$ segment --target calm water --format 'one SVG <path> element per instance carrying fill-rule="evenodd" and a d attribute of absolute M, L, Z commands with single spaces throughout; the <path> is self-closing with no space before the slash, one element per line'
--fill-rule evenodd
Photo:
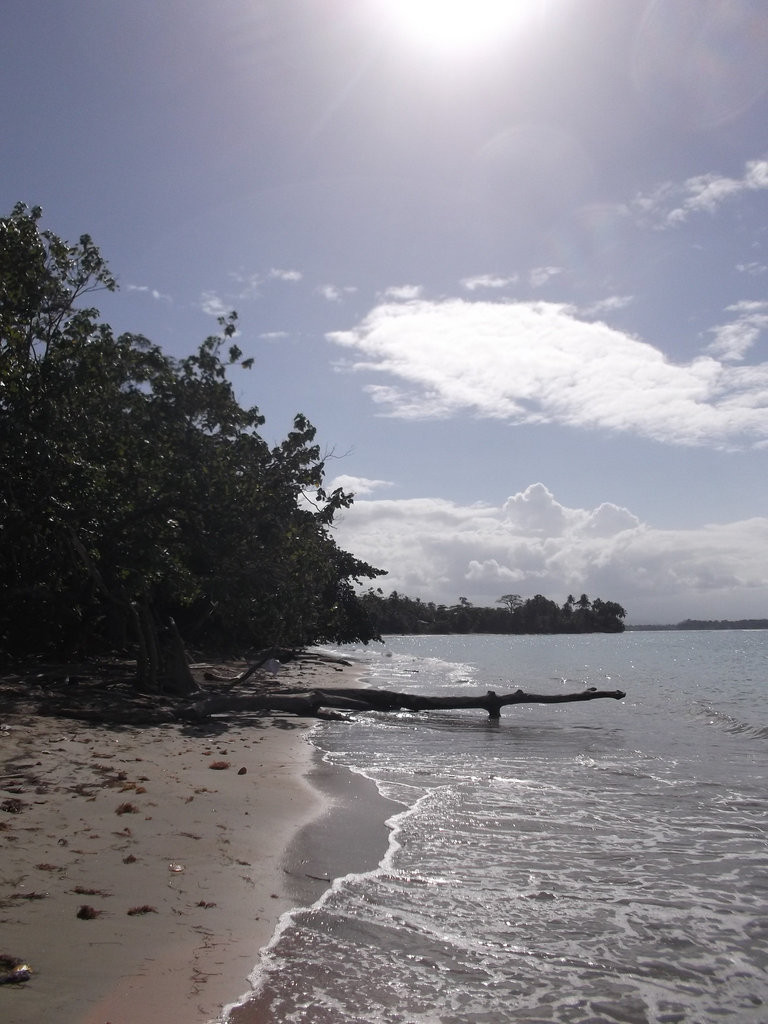
<path fill-rule="evenodd" d="M 371 685 L 429 694 L 511 689 L 566 693 L 586 686 L 627 690 L 626 700 L 505 709 L 497 726 L 480 711 L 360 716 L 354 723 L 322 725 L 313 737 L 329 761 L 369 777 L 403 809 L 391 819 L 391 842 L 377 871 L 339 879 L 313 907 L 287 918 L 259 970 L 259 1022 L 343 1024 L 349 1022 L 606 1024 L 768 1022 L 768 706 L 768 632 L 727 631 L 571 637 L 398 637 L 351 652 L 368 666 Z"/>

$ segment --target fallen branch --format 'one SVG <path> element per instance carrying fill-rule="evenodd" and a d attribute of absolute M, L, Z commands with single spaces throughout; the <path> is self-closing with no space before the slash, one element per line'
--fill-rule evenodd
<path fill-rule="evenodd" d="M 436 697 L 383 690 L 349 688 L 296 691 L 292 693 L 268 693 L 257 696 L 219 696 L 196 702 L 184 710 L 183 717 L 197 720 L 217 714 L 241 711 L 257 711 L 263 713 L 274 711 L 312 717 L 316 717 L 322 708 L 364 712 L 372 711 L 389 712 L 403 710 L 414 711 L 480 709 L 486 711 L 492 720 L 499 720 L 502 706 L 590 701 L 603 698 L 622 699 L 626 696 L 622 690 L 602 691 L 593 687 L 577 693 L 563 694 L 532 694 L 519 689 L 513 693 L 499 696 L 493 690 L 479 696 L 452 696 Z"/>

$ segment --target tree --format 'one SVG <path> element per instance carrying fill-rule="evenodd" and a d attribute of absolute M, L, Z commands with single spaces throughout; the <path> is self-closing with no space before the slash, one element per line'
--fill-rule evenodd
<path fill-rule="evenodd" d="M 512 613 L 517 610 L 523 603 L 521 596 L 517 594 L 506 594 L 497 599 L 497 603 L 503 604 L 511 614 Z"/>
<path fill-rule="evenodd" d="M 310 421 L 298 414 L 287 438 L 271 450 L 257 431 L 264 421 L 257 408 L 240 407 L 227 376 L 228 366 L 251 366 L 235 343 L 236 313 L 219 320 L 220 332 L 205 339 L 194 354 L 177 361 L 139 334 L 114 335 L 95 309 L 78 306 L 83 295 L 116 285 L 103 259 L 88 235 L 72 246 L 39 227 L 40 209 L 18 205 L 0 224 L 0 649 L 11 655 L 46 652 L 90 654 L 101 647 L 135 648 L 141 686 L 193 689 L 181 642 L 247 646 L 301 645 L 318 640 L 368 640 L 376 636 L 355 595 L 354 584 L 382 573 L 338 548 L 331 533 L 335 514 L 352 503 L 351 494 L 323 491 L 324 466 Z"/>

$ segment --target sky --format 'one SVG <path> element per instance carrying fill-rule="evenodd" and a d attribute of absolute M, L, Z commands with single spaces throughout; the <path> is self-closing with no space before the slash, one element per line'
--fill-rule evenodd
<path fill-rule="evenodd" d="M 191 353 L 230 309 L 239 312 L 239 345 L 255 365 L 232 375 L 238 400 L 264 412 L 264 438 L 277 444 L 300 411 L 316 425 L 330 486 L 342 485 L 357 497 L 335 529 L 339 545 L 388 572 L 376 585 L 428 601 L 493 605 L 503 594 L 600 597 L 623 605 L 629 624 L 768 617 L 768 8 L 761 0 L 149 0 L 4 0 L 0 13 L 0 208 L 5 216 L 17 201 L 42 205 L 44 226 L 73 241 L 87 231 L 107 258 L 121 290 L 96 297 L 103 316 L 116 330 L 142 333 L 178 357 Z"/>

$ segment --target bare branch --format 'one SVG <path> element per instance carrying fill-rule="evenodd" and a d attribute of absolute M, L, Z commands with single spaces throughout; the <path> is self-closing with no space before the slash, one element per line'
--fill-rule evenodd
<path fill-rule="evenodd" d="M 353 711 L 370 711 L 389 712 L 403 710 L 415 711 L 480 709 L 486 711 L 492 720 L 499 720 L 502 707 L 515 705 L 578 702 L 607 698 L 619 700 L 625 697 L 625 692 L 619 690 L 605 691 L 592 687 L 580 692 L 564 694 L 541 694 L 527 693 L 521 689 L 509 694 L 499 696 L 493 690 L 478 696 L 448 696 L 436 697 L 383 690 L 352 688 L 306 690 L 237 697 L 217 697 L 195 703 L 184 711 L 184 717 L 203 718 L 224 712 L 245 710 L 265 712 L 274 711 L 291 713 L 303 716 L 316 716 L 322 707 Z"/>

